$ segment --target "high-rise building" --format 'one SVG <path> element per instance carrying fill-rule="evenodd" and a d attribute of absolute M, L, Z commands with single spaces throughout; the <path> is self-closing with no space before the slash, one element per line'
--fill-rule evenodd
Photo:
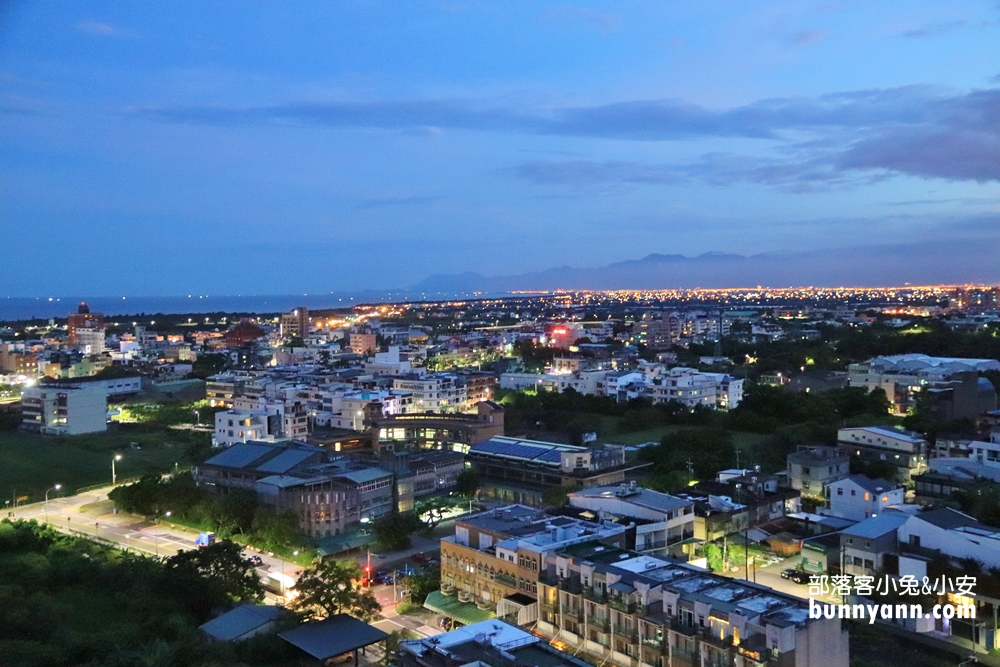
<path fill-rule="evenodd" d="M 104 348 L 105 324 L 103 315 L 99 313 L 91 313 L 88 305 L 84 301 L 79 305 L 77 313 L 68 314 L 68 345 L 73 348 L 83 350 L 93 354 L 102 352 Z M 85 350 L 84 345 L 89 345 L 91 349 Z"/>
<path fill-rule="evenodd" d="M 281 333 L 282 337 L 305 337 L 309 331 L 309 312 L 307 308 L 303 307 L 299 307 L 281 315 Z"/>

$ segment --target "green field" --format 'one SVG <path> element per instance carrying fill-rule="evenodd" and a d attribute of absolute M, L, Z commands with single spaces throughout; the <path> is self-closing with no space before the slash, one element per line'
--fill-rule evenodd
<path fill-rule="evenodd" d="M 78 488 L 111 481 L 111 462 L 116 453 L 123 457 L 115 465 L 119 480 L 152 472 L 167 472 L 173 470 L 176 464 L 181 467 L 190 466 L 210 442 L 209 434 L 165 429 L 159 427 L 122 425 L 107 433 L 76 436 L 44 436 L 13 431 L 0 431 L 0 500 L 28 496 L 27 502 L 42 501 L 46 490 L 57 484 L 62 484 L 62 493 L 75 493 Z M 49 498 L 55 497 L 57 492 L 51 492 Z"/>
<path fill-rule="evenodd" d="M 634 445 L 652 441 L 659 442 L 665 435 L 683 430 L 697 430 L 705 427 L 693 426 L 668 425 L 655 428 L 603 437 L 598 439 L 598 443 L 608 443 L 630 445 Z M 741 450 L 751 450 L 768 436 L 762 434 L 732 431 L 734 447 Z"/>

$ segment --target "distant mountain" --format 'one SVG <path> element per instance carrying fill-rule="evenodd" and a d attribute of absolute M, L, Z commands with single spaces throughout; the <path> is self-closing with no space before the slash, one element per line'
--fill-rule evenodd
<path fill-rule="evenodd" d="M 592 268 L 557 267 L 538 272 L 507 276 L 486 276 L 473 272 L 433 275 L 408 289 L 418 292 L 503 292 L 529 290 L 584 290 L 754 287 L 760 285 L 771 287 L 807 286 L 894 286 L 908 283 L 916 285 L 974 282 L 988 283 L 1000 281 L 1000 263 L 994 250 L 977 244 L 946 242 L 836 249 L 786 254 L 762 254 L 749 256 L 712 252 L 693 257 L 673 254 L 649 254 L 641 259 L 624 261 Z"/>

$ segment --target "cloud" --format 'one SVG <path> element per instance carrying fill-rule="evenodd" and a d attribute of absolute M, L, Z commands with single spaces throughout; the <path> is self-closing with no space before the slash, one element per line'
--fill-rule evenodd
<path fill-rule="evenodd" d="M 607 12 L 600 12 L 585 8 L 576 8 L 566 5 L 553 7 L 545 11 L 544 15 L 547 20 L 555 22 L 573 22 L 586 24 L 604 33 L 618 31 L 621 18 L 619 14 Z"/>
<path fill-rule="evenodd" d="M 363 200 L 357 207 L 361 209 L 373 209 L 397 206 L 408 206 L 421 205 L 434 202 L 440 199 L 440 197 L 434 196 L 413 196 L 409 197 L 396 197 L 374 198 Z"/>
<path fill-rule="evenodd" d="M 115 36 L 119 34 L 118 30 L 110 25 L 94 21 L 88 21 L 76 25 L 77 30 L 88 34 L 100 36 Z"/>
<path fill-rule="evenodd" d="M 806 30 L 795 33 L 792 37 L 791 40 L 792 45 L 797 45 L 815 44 L 824 41 L 828 35 L 828 32 L 824 30 Z"/>
<path fill-rule="evenodd" d="M 917 39 L 944 35 L 962 29 L 969 24 L 964 20 L 958 20 L 956 21 L 931 24 L 917 28 L 906 30 L 900 33 L 901 37 L 912 39 Z"/>
<path fill-rule="evenodd" d="M 472 102 L 424 100 L 317 102 L 251 107 L 168 107 L 128 109 L 130 114 L 158 121 L 223 125 L 276 124 L 413 131 L 436 128 L 641 141 L 671 141 L 707 137 L 732 137 L 769 140 L 766 148 L 778 156 L 766 158 L 716 154 L 687 165 L 639 167 L 637 163 L 566 163 L 562 171 L 578 181 L 667 183 L 683 177 L 704 179 L 721 184 L 749 181 L 800 191 L 868 182 L 896 174 L 979 182 L 1000 180 L 1000 88 L 958 93 L 922 86 L 852 91 L 807 98 L 777 98 L 717 111 L 680 100 L 638 100 L 591 106 L 547 109 L 517 109 Z M 566 176 L 545 176 L 533 162 L 520 170 L 523 176 L 538 183 Z"/>

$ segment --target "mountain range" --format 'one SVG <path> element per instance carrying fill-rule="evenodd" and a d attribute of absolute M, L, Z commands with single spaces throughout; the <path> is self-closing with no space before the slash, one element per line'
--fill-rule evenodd
<path fill-rule="evenodd" d="M 412 292 L 486 292 L 490 293 L 539 290 L 596 290 L 751 287 L 844 286 L 892 286 L 1000 282 L 1000 255 L 988 245 L 951 241 L 946 242 L 843 248 L 792 253 L 768 253 L 749 256 L 712 252 L 692 257 L 675 254 L 650 254 L 638 260 L 628 260 L 591 268 L 564 266 L 519 275 L 487 276 L 473 272 L 433 275 L 408 289 Z"/>

